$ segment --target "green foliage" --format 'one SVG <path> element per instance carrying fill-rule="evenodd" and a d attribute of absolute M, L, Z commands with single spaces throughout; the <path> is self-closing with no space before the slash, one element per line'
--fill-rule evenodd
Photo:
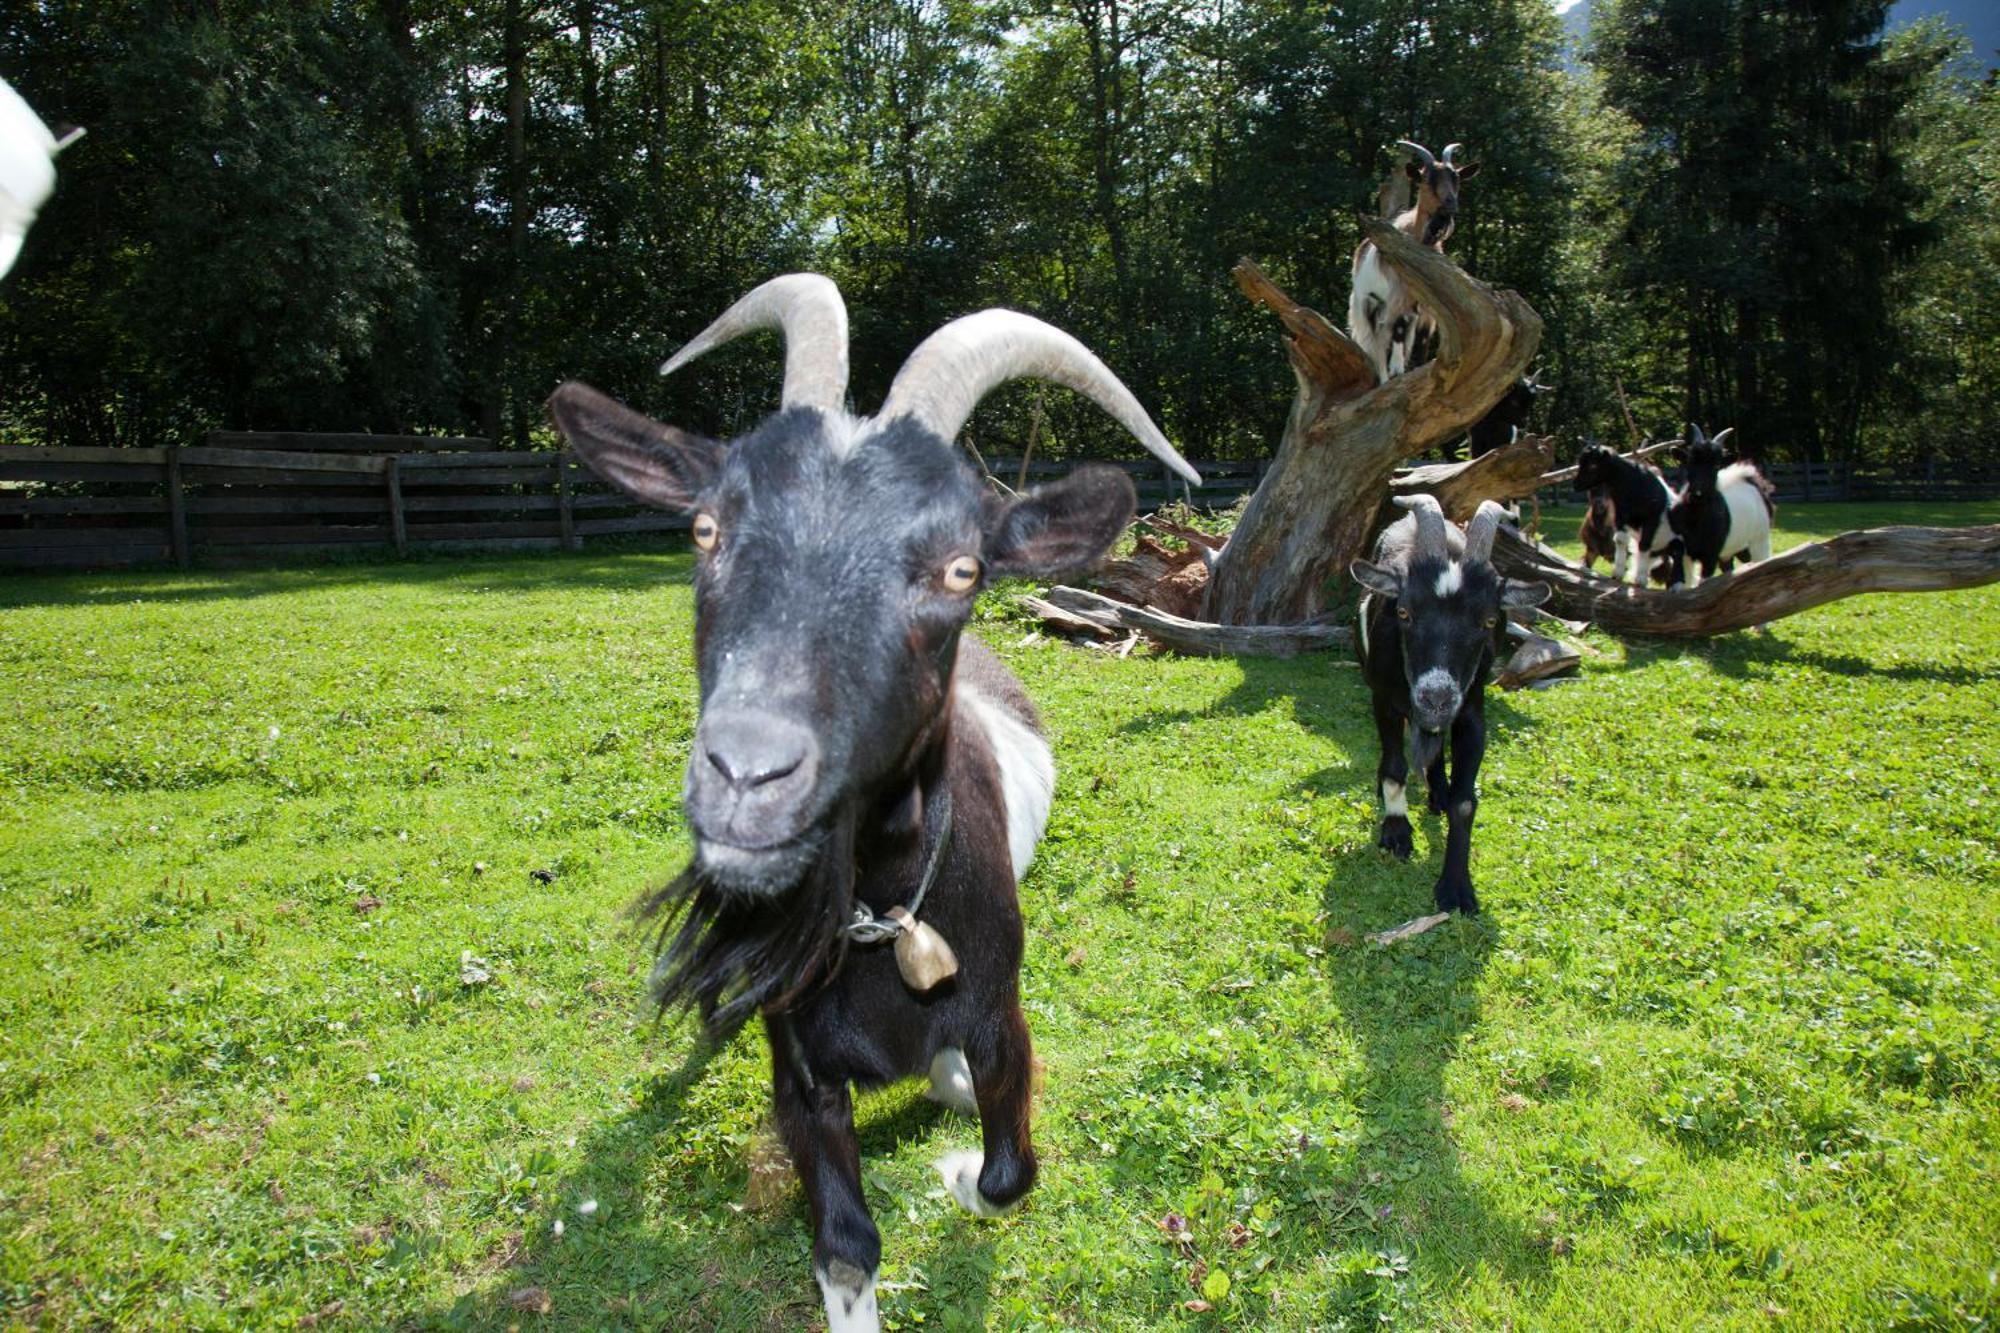
<path fill-rule="evenodd" d="M 0 440 L 149 445 L 219 427 L 452 431 L 529 444 L 553 384 L 578 377 L 708 432 L 740 428 L 770 405 L 777 363 L 760 340 L 664 383 L 653 373 L 663 355 L 744 290 L 779 270 L 814 265 L 842 281 L 853 310 L 854 401 L 870 406 L 914 342 L 946 319 L 994 303 L 1027 309 L 1072 330 L 1104 356 L 1191 455 L 1253 457 L 1272 447 L 1292 389 L 1269 317 L 1240 298 L 1226 274 L 1249 254 L 1305 302 L 1342 318 L 1359 213 L 1401 169 L 1395 140 L 1462 141 L 1483 170 L 1467 187 L 1451 252 L 1482 280 L 1520 290 L 1545 318 L 1543 422 L 1579 437 L 1668 432 L 1690 415 L 1733 425 L 1757 456 L 1917 461 L 1991 458 L 2000 349 L 1994 305 L 1993 94 L 1961 62 L 1962 41 L 1931 24 L 1882 40 L 1882 0 L 1780 7 L 1715 0 L 1602 2 L 1585 66 L 1546 3 L 1376 0 L 1330 7 L 1271 0 L 874 0 L 852 5 L 636 0 L 323 0 L 289 5 L 120 3 L 16 6 L 4 22 L 11 78 L 49 117 L 90 127 L 0 301 Z M 968 430 L 985 455 L 1135 456 L 1136 446 L 1071 394 L 1027 386 L 997 394 Z"/>
<path fill-rule="evenodd" d="M 894 1327 L 1740 1327 L 1966 1327 L 1993 1320 L 2000 1120 L 2000 770 L 2000 590 L 1853 599 L 1708 644 L 1621 644 L 1593 633 L 1581 683 L 1493 698 L 1474 867 L 1487 913 L 1381 949 L 1364 936 L 1427 910 L 1444 830 L 1422 818 L 1412 865 L 1374 850 L 1373 731 L 1358 675 L 1331 658 L 1228 662 L 1093 653 L 1031 636 L 1002 593 L 980 607 L 979 632 L 1012 662 L 1044 710 L 1061 777 L 1049 833 L 1026 880 L 1023 995 L 1046 1076 L 1036 1127 L 1044 1171 L 1023 1212 L 998 1224 L 960 1216 L 929 1164 L 978 1134 L 902 1085 L 860 1100 L 867 1198 L 885 1233 L 884 1316 Z M 687 855 L 676 795 L 695 714 L 687 556 L 637 552 L 240 572 L 14 578 L 0 594 L 0 1310 L 21 1325 L 462 1327 L 815 1328 L 804 1202 L 769 1160 L 765 1053 L 754 1032 L 715 1052 L 643 1008 L 649 940 L 622 913 Z M 2000 520 L 1984 507 L 1784 507 L 1785 541 L 1863 525 Z M 1646 755 L 1642 800 L 1616 755 Z"/>

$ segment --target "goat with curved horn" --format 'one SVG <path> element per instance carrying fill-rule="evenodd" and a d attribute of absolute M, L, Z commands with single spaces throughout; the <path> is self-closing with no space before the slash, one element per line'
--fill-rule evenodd
<path fill-rule="evenodd" d="M 1441 156 L 1441 161 L 1448 166 L 1455 165 L 1455 157 L 1462 148 L 1462 144 L 1454 142 L 1446 145 Z"/>
<path fill-rule="evenodd" d="M 1044 379 L 1078 391 L 1104 409 L 1168 467 L 1191 484 L 1200 485 L 1200 476 L 1168 441 L 1127 387 L 1092 353 L 1075 338 L 1031 316 L 1007 309 L 990 309 L 949 322 L 914 349 L 894 379 L 877 417 L 882 422 L 909 415 L 948 441 L 954 439 L 981 399 L 991 390 L 1012 379 L 1027 377 Z"/>
<path fill-rule="evenodd" d="M 831 412 L 843 406 L 848 378 L 848 332 L 845 306 L 836 285 L 825 276 L 809 273 L 794 273 L 770 279 L 745 295 L 662 365 L 659 373 L 669 375 L 702 355 L 746 333 L 763 330 L 780 330 L 785 341 L 786 361 L 781 400 L 782 408 L 809 407 Z"/>

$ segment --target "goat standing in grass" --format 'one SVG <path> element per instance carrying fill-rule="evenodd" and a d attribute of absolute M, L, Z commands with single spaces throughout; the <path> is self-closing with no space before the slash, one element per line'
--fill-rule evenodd
<path fill-rule="evenodd" d="M 1363 240 L 1354 253 L 1348 325 L 1349 337 L 1364 350 L 1380 381 L 1411 369 L 1423 359 L 1419 351 L 1430 325 L 1418 308 L 1413 288 L 1383 259 L 1373 241 Z M 1449 144 L 1440 160 L 1422 145 L 1409 141 L 1397 141 L 1414 156 L 1404 169 L 1415 188 L 1415 203 L 1391 219 L 1395 228 L 1441 253 L 1455 225 L 1460 185 L 1478 172 L 1478 163 L 1459 165 L 1453 161 L 1462 145 Z"/>
<path fill-rule="evenodd" d="M 1484 501 L 1463 532 L 1446 520 L 1434 496 L 1418 495 L 1395 501 L 1411 512 L 1381 533 L 1372 561 L 1354 560 L 1349 571 L 1365 590 L 1358 614 L 1360 660 L 1371 694 L 1381 748 L 1378 777 L 1383 813 L 1377 844 L 1402 861 L 1412 853 L 1412 830 L 1407 815 L 1408 741 L 1417 768 L 1426 774 L 1429 809 L 1448 818 L 1444 866 L 1433 890 L 1438 910 L 1476 913 L 1478 906 L 1469 871 L 1470 836 L 1477 807 L 1476 780 L 1485 749 L 1484 690 L 1495 656 L 1504 646 L 1506 609 L 1539 605 L 1551 594 L 1548 584 L 1505 580 L 1490 563 L 1491 546 L 1504 513 L 1497 503 Z M 1444 746 L 1450 740 L 1449 770 Z"/>
<path fill-rule="evenodd" d="M 1677 497 L 1658 469 L 1622 457 L 1608 447 L 1593 444 L 1581 452 L 1573 485 L 1576 492 L 1592 494 L 1601 489 L 1608 497 L 1613 531 L 1613 580 L 1625 581 L 1629 563 L 1632 584 L 1645 588 L 1656 556 L 1674 553 L 1676 538 L 1667 516 Z"/>
<path fill-rule="evenodd" d="M 745 297 L 667 363 L 668 372 L 743 332 L 777 327 L 787 340 L 781 410 L 728 446 L 652 421 L 577 383 L 558 388 L 550 407 L 561 432 L 599 475 L 647 504 L 692 515 L 700 713 L 686 774 L 683 804 L 695 847 L 692 865 L 654 901 L 668 913 L 654 986 L 661 1003 L 693 1006 L 718 1039 L 761 1012 L 770 1049 L 776 1122 L 811 1204 L 815 1272 L 834 1333 L 877 1329 L 880 1237 L 865 1204 L 850 1089 L 928 1073 L 934 1098 L 980 1119 L 984 1153 L 954 1153 L 939 1165 L 952 1198 L 982 1217 L 1009 1211 L 1031 1187 L 1038 1167 L 1030 1138 L 1031 1046 L 1017 991 L 1024 936 L 1016 892 L 1049 816 L 1055 771 L 1032 704 L 992 651 L 961 635 L 978 592 L 993 577 L 1053 577 L 1095 565 L 1133 519 L 1135 490 L 1123 470 L 1091 466 L 1014 499 L 993 494 L 951 443 L 979 400 L 997 384 L 1028 374 L 1086 393 L 1174 470 L 1199 482 L 1126 388 L 1076 340 L 1026 315 L 994 309 L 949 323 L 911 353 L 872 419 L 844 411 L 848 354 L 845 307 L 830 280 L 803 274 L 774 279 Z"/>
<path fill-rule="evenodd" d="M 1772 487 L 1753 462 L 1741 461 L 1726 465 L 1725 441 L 1733 434 L 1733 426 L 1718 433 L 1712 440 L 1691 422 L 1685 455 L 1687 475 L 1686 487 L 1669 512 L 1669 521 L 1691 566 L 1686 578 L 1693 587 L 1720 571 L 1729 573 L 1738 557 L 1758 562 L 1770 558 L 1772 521 L 1775 510 Z"/>

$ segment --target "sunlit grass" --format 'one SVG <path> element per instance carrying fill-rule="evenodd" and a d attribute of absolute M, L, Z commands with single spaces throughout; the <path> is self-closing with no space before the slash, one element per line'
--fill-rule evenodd
<path fill-rule="evenodd" d="M 1594 633 L 1580 683 L 1496 698 L 1473 870 L 1487 914 L 1380 951 L 1361 938 L 1427 909 L 1443 830 L 1424 820 L 1407 867 L 1372 850 L 1373 735 L 1359 674 L 1338 660 L 1210 662 L 1097 653 L 1046 640 L 993 603 L 982 627 L 1043 705 L 1062 777 L 1051 833 L 1023 890 L 1031 939 L 1023 988 L 1047 1078 L 1037 1130 L 1045 1169 L 1024 1213 L 995 1225 L 958 1216 L 928 1164 L 977 1132 L 899 1088 L 863 1100 L 867 1193 L 885 1237 L 885 1316 L 898 1326 L 1283 1327 L 1951 1326 L 2000 1314 L 1992 1271 L 1999 1250 L 2000 860 L 2000 589 L 1852 600 L 1713 643 L 1625 645 Z M 765 1056 L 754 1034 L 709 1057 L 640 1006 L 646 946 L 620 913 L 685 855 L 675 795 L 694 714 L 685 556 L 584 556 L 8 580 L 0 600 L 0 1303 L 22 1323 L 227 1326 L 338 1317 L 343 1326 L 813 1327 L 820 1318 L 797 1191 L 744 1205 L 764 1107 Z M 1786 540 L 1886 522 L 1994 522 L 1992 506 L 1785 506 Z"/>

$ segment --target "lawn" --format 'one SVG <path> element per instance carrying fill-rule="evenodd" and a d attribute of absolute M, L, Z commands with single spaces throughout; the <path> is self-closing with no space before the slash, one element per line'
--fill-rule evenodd
<path fill-rule="evenodd" d="M 988 1224 L 958 1214 L 929 1165 L 978 1134 L 903 1086 L 861 1102 L 867 1195 L 885 1236 L 884 1319 L 911 1327 L 1959 1328 L 2000 1318 L 2000 586 L 1957 594 L 1859 598 L 1711 643 L 1594 644 L 1580 683 L 1495 698 L 1473 872 L 1486 913 L 1382 950 L 1362 937 L 1428 910 L 1443 828 L 1426 818 L 1408 866 L 1373 850 L 1373 734 L 1359 674 L 1342 659 L 1222 662 L 1102 654 L 1033 638 L 1000 595 L 983 605 L 981 627 L 1045 708 L 1061 777 L 1052 827 L 1026 883 L 1026 1002 L 1046 1076 L 1038 1123 L 1042 1181 L 1019 1216 Z M 642 1004 L 649 941 L 623 911 L 686 855 L 676 796 L 694 711 L 687 556 L 631 553 L 9 579 L 0 592 L 0 1311 L 26 1325 L 810 1328 L 821 1322 L 802 1198 L 765 1160 L 763 1043 L 754 1030 L 716 1053 Z M 1988 506 L 1785 506 L 1781 542 L 1887 522 L 1995 522 Z"/>

